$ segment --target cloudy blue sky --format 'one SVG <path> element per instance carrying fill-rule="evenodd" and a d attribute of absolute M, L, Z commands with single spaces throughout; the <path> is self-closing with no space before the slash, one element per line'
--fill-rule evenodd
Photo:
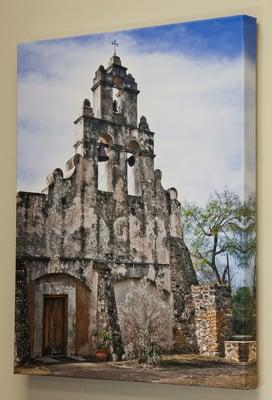
<path fill-rule="evenodd" d="M 18 131 L 17 184 L 18 190 L 39 191 L 44 188 L 46 175 L 57 167 L 64 168 L 66 160 L 73 155 L 74 126 L 73 122 L 78 116 L 83 99 L 87 97 L 92 101 L 91 84 L 96 70 L 100 64 L 106 65 L 113 51 L 111 43 L 115 38 L 119 42 L 118 53 L 123 63 L 137 80 L 140 93 L 138 97 L 139 116 L 145 114 L 151 128 L 155 133 L 155 166 L 162 170 L 164 188 L 173 186 L 178 189 L 180 201 L 186 200 L 203 205 L 214 190 L 220 191 L 227 187 L 238 192 L 243 196 L 254 189 L 254 159 L 255 149 L 253 137 L 255 126 L 254 100 L 255 92 L 255 25 L 253 19 L 240 16 L 167 25 L 141 29 L 19 44 L 18 49 Z"/>

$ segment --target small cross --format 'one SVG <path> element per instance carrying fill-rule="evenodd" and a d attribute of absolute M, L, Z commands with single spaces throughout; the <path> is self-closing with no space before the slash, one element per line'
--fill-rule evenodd
<path fill-rule="evenodd" d="M 116 57 L 116 49 L 118 45 L 117 41 L 115 39 L 112 43 L 112 44 L 114 48 L 114 54 Z"/>

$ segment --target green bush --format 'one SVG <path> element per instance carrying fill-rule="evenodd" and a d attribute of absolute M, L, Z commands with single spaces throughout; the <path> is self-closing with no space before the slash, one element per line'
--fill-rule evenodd
<path fill-rule="evenodd" d="M 240 287 L 233 296 L 232 300 L 233 310 L 233 330 L 235 334 L 244 335 L 252 334 L 253 324 L 253 311 L 254 301 L 252 293 L 248 287 Z"/>

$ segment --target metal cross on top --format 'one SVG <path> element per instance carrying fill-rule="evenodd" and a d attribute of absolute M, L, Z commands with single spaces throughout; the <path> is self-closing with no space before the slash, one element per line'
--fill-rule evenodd
<path fill-rule="evenodd" d="M 118 45 L 118 44 L 116 40 L 112 41 L 112 44 L 114 48 L 114 54 L 116 57 L 116 52 Z"/>

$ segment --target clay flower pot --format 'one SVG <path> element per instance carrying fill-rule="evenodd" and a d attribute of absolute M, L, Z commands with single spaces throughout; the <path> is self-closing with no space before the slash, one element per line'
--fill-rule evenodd
<path fill-rule="evenodd" d="M 108 360 L 109 353 L 107 349 L 99 349 L 97 350 L 96 351 L 96 361 L 104 362 Z"/>

